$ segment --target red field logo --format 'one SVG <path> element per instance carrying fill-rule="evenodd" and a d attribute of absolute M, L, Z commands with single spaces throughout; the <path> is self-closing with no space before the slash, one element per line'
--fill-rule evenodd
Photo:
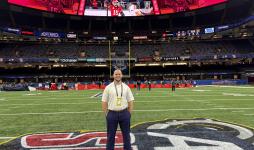
<path fill-rule="evenodd" d="M 107 133 L 103 132 L 92 132 L 88 133 L 81 133 L 83 134 L 77 133 L 54 133 L 40 134 L 28 135 L 21 138 L 21 144 L 22 148 L 32 149 L 45 148 L 55 148 L 60 149 L 73 148 L 81 150 L 87 150 L 85 149 L 94 150 L 101 150 L 106 148 L 106 143 Z M 122 150 L 123 148 L 123 141 L 122 136 L 120 132 L 117 132 L 115 139 L 116 148 L 114 149 L 118 150 Z"/>
<path fill-rule="evenodd" d="M 191 120 L 166 120 L 162 121 L 145 123 L 132 128 L 131 138 L 132 150 L 191 150 L 195 149 L 206 150 L 254 150 L 254 135 L 252 129 L 233 124 L 226 123 L 214 120 L 206 119 L 193 119 Z M 104 132 L 89 132 L 87 133 L 76 132 L 72 133 L 51 133 L 27 135 L 16 139 L 6 144 L 0 145 L 0 150 L 30 150 L 41 149 L 54 150 L 105 150 L 106 146 L 107 134 Z M 117 132 L 115 139 L 116 139 L 115 146 L 115 150 L 123 150 L 123 141 L 121 132 Z"/>

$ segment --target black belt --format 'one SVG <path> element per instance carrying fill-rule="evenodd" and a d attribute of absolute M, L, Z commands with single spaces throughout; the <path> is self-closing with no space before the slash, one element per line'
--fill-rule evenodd
<path fill-rule="evenodd" d="M 122 110 L 108 110 L 111 112 L 123 112 L 127 110 L 127 108 L 126 108 Z"/>

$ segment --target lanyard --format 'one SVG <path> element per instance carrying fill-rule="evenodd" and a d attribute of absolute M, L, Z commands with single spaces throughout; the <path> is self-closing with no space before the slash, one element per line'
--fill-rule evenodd
<path fill-rule="evenodd" d="M 121 99 L 123 95 L 123 86 L 121 82 Z M 117 96 L 118 98 L 118 92 L 115 82 L 114 84 Z"/>

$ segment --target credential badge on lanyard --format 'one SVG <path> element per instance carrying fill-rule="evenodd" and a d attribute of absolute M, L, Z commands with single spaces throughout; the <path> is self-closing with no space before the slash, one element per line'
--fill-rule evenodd
<path fill-rule="evenodd" d="M 123 88 L 122 82 L 121 85 L 121 97 L 119 97 L 117 88 L 115 82 L 114 84 L 117 96 L 116 106 L 121 106 L 122 104 Z"/>

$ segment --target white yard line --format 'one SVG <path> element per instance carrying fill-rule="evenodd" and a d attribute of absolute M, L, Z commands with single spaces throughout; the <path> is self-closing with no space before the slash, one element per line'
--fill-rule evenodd
<path fill-rule="evenodd" d="M 12 139 L 16 137 L 0 137 L 0 140 Z"/>
<path fill-rule="evenodd" d="M 216 108 L 205 108 L 191 109 L 192 108 L 188 109 L 165 109 L 151 110 L 153 109 L 149 110 L 133 110 L 135 111 L 139 111 L 137 112 L 142 111 L 140 112 L 145 111 L 143 112 L 149 111 L 147 112 L 152 111 L 156 111 L 154 112 L 160 111 L 158 112 L 163 111 L 161 112 L 166 111 L 186 111 L 184 110 L 189 111 L 201 111 L 216 110 L 254 110 L 254 108 L 229 108 L 223 107 L 220 107 Z"/>
<path fill-rule="evenodd" d="M 227 108 L 221 107 L 219 108 L 208 108 L 192 109 L 147 109 L 133 110 L 136 112 L 157 112 L 174 111 L 201 111 L 218 110 L 254 110 L 254 108 Z M 0 116 L 15 116 L 32 115 L 49 115 L 66 114 L 77 114 L 94 113 L 102 113 L 102 111 L 94 110 L 95 111 L 90 111 L 74 112 L 55 112 L 39 113 L 21 113 L 5 114 L 0 114 Z M 247 115 L 254 115 L 254 114 L 244 114 Z"/>
<path fill-rule="evenodd" d="M 216 108 L 214 109 L 218 108 L 222 108 L 222 106 L 218 105 L 217 106 L 213 106 L 213 108 Z"/>
<path fill-rule="evenodd" d="M 53 100 L 57 100 L 55 99 L 61 100 L 66 99 L 75 100 L 78 99 L 77 100 L 81 99 L 79 100 L 86 99 L 90 99 L 89 97 L 85 97 L 75 98 L 73 98 L 69 97 L 71 98 L 63 97 L 50 97 L 46 98 L 42 97 L 36 97 L 32 98 L 30 96 L 31 99 L 24 98 L 26 99 L 22 98 L 17 98 L 19 97 L 15 98 L 8 98 L 9 101 L 38 101 Z"/>
<path fill-rule="evenodd" d="M 236 88 L 249 89 L 253 89 L 254 87 L 249 87 L 235 86 L 218 86 L 216 87 L 229 88 Z"/>
<path fill-rule="evenodd" d="M 92 104 L 97 104 L 102 102 L 99 100 L 97 101 L 88 102 L 76 103 L 36 103 L 30 104 L 32 103 L 26 104 L 6 104 L 0 105 L 0 107 L 3 106 L 1 107 L 10 106 L 32 106 L 49 105 L 75 105 Z M 216 106 L 218 106 L 218 104 L 204 103 L 209 101 L 205 100 L 190 100 L 192 99 L 188 100 L 189 99 L 185 100 L 172 100 L 168 99 L 170 100 L 147 100 L 149 101 L 136 100 L 135 103 L 150 103 L 167 102 L 202 102 L 207 105 Z M 238 101 L 242 101 L 240 100 L 235 100 Z M 216 101 L 215 99 L 214 101 Z"/>
<path fill-rule="evenodd" d="M 65 114 L 78 114 L 93 113 L 102 113 L 102 111 L 85 111 L 83 112 L 56 112 L 42 113 L 22 113 L 8 114 L 0 114 L 0 116 L 17 116 L 32 115 L 50 115 Z"/>
<path fill-rule="evenodd" d="M 150 100 L 146 101 L 140 100 L 135 100 L 135 103 L 145 103 L 150 102 L 150 103 L 167 102 L 200 102 L 207 105 L 214 106 L 219 105 L 217 104 L 210 103 L 213 101 L 254 101 L 251 99 L 221 99 L 207 100 L 200 100 L 190 99 L 182 100 L 172 99 L 168 99 L 166 100 Z M 99 100 L 97 101 L 90 101 L 79 103 L 36 103 L 30 104 L 32 103 L 26 104 L 4 104 L 0 105 L 0 107 L 11 106 L 31 106 L 48 105 L 74 105 L 91 104 L 96 104 L 102 102 Z M 24 100 L 19 100 L 22 101 Z"/>
<path fill-rule="evenodd" d="M 103 92 L 102 94 L 102 92 L 99 92 L 95 94 L 90 97 L 91 98 L 98 98 L 102 97 Z M 100 97 L 100 95 L 101 95 L 101 96 Z"/>
<path fill-rule="evenodd" d="M 8 107 L 9 109 L 13 109 L 22 108 L 22 106 L 17 106 L 13 107 Z"/>
<path fill-rule="evenodd" d="M 239 111 L 232 111 L 232 113 L 243 113 L 245 111 L 241 110 L 237 110 Z"/>
<path fill-rule="evenodd" d="M 237 97 L 233 95 L 221 95 L 223 94 L 219 95 L 220 94 L 216 95 L 212 94 L 213 95 L 178 95 L 170 94 L 172 95 L 164 96 L 141 96 L 139 95 L 134 97 Z M 254 95 L 250 95 L 246 94 L 247 95 L 242 95 L 239 97 L 254 97 Z"/>
<path fill-rule="evenodd" d="M 0 111 L 9 111 L 11 109 L 0 109 Z"/>
<path fill-rule="evenodd" d="M 214 101 L 254 101 L 253 99 L 230 99 L 232 98 L 228 99 L 216 99 L 202 100 L 197 100 L 193 98 L 188 98 L 188 100 L 182 100 L 178 99 L 180 100 L 174 99 L 175 100 L 170 99 L 171 98 L 173 97 L 168 97 L 169 99 L 167 100 L 153 100 L 155 101 L 198 101 L 203 102 L 208 104 Z M 150 101 L 142 101 L 144 102 L 154 101 L 152 100 L 148 100 Z M 141 101 L 137 100 L 134 102 L 141 102 Z"/>
<path fill-rule="evenodd" d="M 254 116 L 254 114 L 243 114 L 246 116 Z"/>
<path fill-rule="evenodd" d="M 83 104 L 96 103 L 100 103 L 100 101 L 96 102 L 90 102 L 76 103 L 46 103 L 32 104 L 8 104 L 0 105 L 1 106 L 33 106 L 48 105 L 79 105 Z"/>
<path fill-rule="evenodd" d="M 245 86 L 235 85 L 236 86 L 228 85 L 204 85 L 200 86 L 197 87 L 216 87 L 229 88 L 254 88 L 254 87 L 249 86 Z"/>
<path fill-rule="evenodd" d="M 154 103 L 161 102 L 187 102 L 185 101 L 190 102 L 201 102 L 206 100 L 174 100 L 168 99 L 170 100 L 150 100 L 148 101 L 136 100 L 135 103 L 143 103 L 150 102 Z"/>
<path fill-rule="evenodd" d="M 72 98 L 73 97 L 68 97 L 62 96 L 64 97 L 33 97 L 25 98 L 15 97 L 2 100 L 3 101 L 15 101 L 19 100 L 26 101 L 34 101 L 57 100 L 67 100 L 65 99 L 74 100 L 91 99 L 91 97 L 88 97 L 84 96 Z M 233 98 L 231 97 L 237 98 L 236 97 L 237 96 L 229 95 L 177 95 L 171 94 L 173 95 L 159 96 L 147 96 L 135 95 L 135 98 L 149 97 L 150 98 L 164 98 L 181 97 L 210 97 L 215 99 L 216 100 L 214 97 L 223 97 L 225 98 L 223 99 L 216 99 L 218 100 L 231 100 L 231 99 L 225 99 L 227 97 Z M 253 97 L 254 95 L 253 96 L 249 96 L 249 95 L 247 96 L 242 96 L 240 97 L 245 97 L 245 99 L 240 99 L 243 100 L 254 100 L 252 99 L 246 99 L 246 97 Z M 99 96 L 98 99 L 100 99 Z M 0 100 L 1 102 L 1 98 Z M 213 100 L 212 98 L 211 100 Z M 239 99 L 235 99 L 237 100 Z"/>

